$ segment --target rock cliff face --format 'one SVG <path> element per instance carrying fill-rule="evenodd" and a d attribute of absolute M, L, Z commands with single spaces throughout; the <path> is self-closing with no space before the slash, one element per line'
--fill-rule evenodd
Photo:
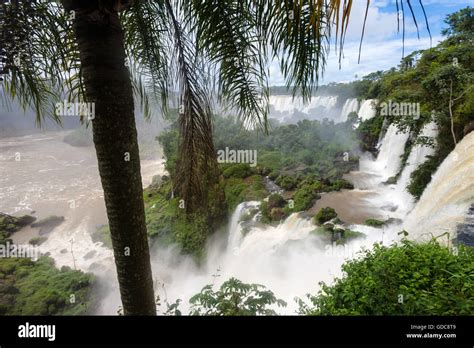
<path fill-rule="evenodd" d="M 457 230 L 457 242 L 465 244 L 465 245 L 474 246 L 474 204 L 472 204 L 468 210 L 468 215 L 467 213 L 466 221 L 463 223 L 458 225 Z"/>

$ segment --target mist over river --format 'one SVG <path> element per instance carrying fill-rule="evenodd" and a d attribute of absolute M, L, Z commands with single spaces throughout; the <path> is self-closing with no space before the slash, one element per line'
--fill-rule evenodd
<path fill-rule="evenodd" d="M 0 212 L 13 215 L 31 214 L 39 220 L 52 215 L 63 216 L 66 220 L 47 235 L 48 239 L 38 247 L 41 253 L 49 253 L 55 260 L 58 268 L 64 265 L 94 273 L 100 277 L 115 271 L 112 251 L 98 242 L 92 242 L 91 234 L 100 226 L 108 223 L 106 214 L 105 205 L 98 169 L 94 146 L 74 147 L 62 141 L 70 131 L 53 131 L 17 137 L 0 138 Z M 160 157 L 161 149 L 156 142 L 156 160 L 142 160 L 141 167 L 143 186 L 149 186 L 153 176 L 164 172 L 164 164 Z M 30 239 L 39 235 L 39 228 L 27 227 L 11 235 L 15 244 L 27 244 Z"/>

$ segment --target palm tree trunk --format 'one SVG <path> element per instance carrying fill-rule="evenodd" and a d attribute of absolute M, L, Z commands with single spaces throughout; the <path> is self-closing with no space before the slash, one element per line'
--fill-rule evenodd
<path fill-rule="evenodd" d="M 86 90 L 87 102 L 95 102 L 95 117 L 92 122 L 94 141 L 109 223 L 124 315 L 155 315 L 156 311 L 144 209 L 143 193 L 140 169 L 140 162 L 134 113 L 133 91 L 128 71 L 124 64 L 125 54 L 122 29 L 117 10 L 111 1 L 99 1 L 61 0 L 67 11 L 75 10 L 74 30 L 80 54 L 81 66 Z"/>

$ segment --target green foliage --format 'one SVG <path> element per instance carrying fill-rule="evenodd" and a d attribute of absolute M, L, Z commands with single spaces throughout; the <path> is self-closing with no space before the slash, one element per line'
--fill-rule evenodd
<path fill-rule="evenodd" d="M 472 34 L 474 31 L 474 9 L 469 6 L 454 13 L 448 15 L 445 20 L 445 23 L 448 24 L 448 28 L 443 29 L 442 32 L 443 35 L 448 36 L 448 40 L 450 40 L 450 43 L 457 43 L 472 40 Z"/>
<path fill-rule="evenodd" d="M 272 291 L 266 290 L 264 286 L 256 284 L 246 284 L 235 278 L 231 278 L 223 283 L 217 291 L 214 291 L 212 285 L 208 285 L 203 288 L 200 293 L 195 295 L 190 299 L 191 307 L 191 315 L 229 316 L 276 315 L 276 311 L 267 307 L 274 305 L 281 307 L 286 307 L 286 302 L 276 298 Z"/>
<path fill-rule="evenodd" d="M 315 216 L 315 222 L 322 224 L 332 219 L 337 217 L 337 213 L 336 212 L 333 208 L 329 207 L 323 207 L 325 208 L 321 208 Z"/>
<path fill-rule="evenodd" d="M 24 215 L 20 217 L 16 217 L 1 213 L 0 214 L 0 232 L 6 232 L 11 233 L 15 232 L 19 230 L 23 227 L 29 225 L 35 221 L 36 219 L 35 217 L 28 215 Z"/>
<path fill-rule="evenodd" d="M 390 177 L 383 183 L 388 185 L 395 184 L 396 184 L 398 180 L 397 177 L 398 176 L 394 176 Z"/>
<path fill-rule="evenodd" d="M 320 198 L 320 195 L 318 193 L 321 187 L 321 182 L 316 182 L 312 184 L 305 184 L 298 188 L 293 197 L 294 203 L 294 212 L 307 210 L 312 207 L 316 199 Z"/>
<path fill-rule="evenodd" d="M 47 239 L 47 237 L 43 237 L 39 236 L 38 237 L 34 237 L 29 240 L 29 244 L 34 245 L 40 245 L 46 241 Z"/>
<path fill-rule="evenodd" d="M 273 194 L 268 197 L 268 201 L 262 201 L 260 205 L 259 209 L 261 216 L 260 222 L 265 223 L 270 223 L 279 221 L 288 215 L 285 207 L 286 202 L 282 196 L 278 194 Z"/>
<path fill-rule="evenodd" d="M 262 201 L 260 204 L 259 208 L 261 215 L 261 219 L 259 220 L 263 223 L 269 223 L 273 220 L 272 219 L 270 215 L 270 212 L 268 208 L 268 202 L 266 201 Z"/>
<path fill-rule="evenodd" d="M 166 162 L 165 166 L 166 170 L 170 173 L 175 173 L 176 167 L 176 163 L 178 159 L 179 137 L 178 126 L 175 122 L 167 131 L 161 132 L 157 139 L 162 146 L 164 154 L 166 158 Z"/>
<path fill-rule="evenodd" d="M 258 175 L 253 175 L 248 178 L 244 179 L 235 178 L 231 178 L 224 180 L 224 185 L 225 197 L 227 204 L 229 210 L 231 211 L 239 204 L 245 201 L 261 200 L 265 198 L 268 194 L 265 187 L 263 183 L 263 178 Z"/>
<path fill-rule="evenodd" d="M 359 127 L 358 125 L 357 131 L 360 141 L 360 146 L 362 151 L 368 151 L 374 153 L 376 152 L 376 148 L 380 134 L 381 133 L 384 119 L 384 117 L 378 115 L 370 119 L 360 122 Z"/>
<path fill-rule="evenodd" d="M 380 220 L 374 219 L 367 219 L 366 221 L 365 219 L 365 224 L 369 226 L 376 227 L 380 227 L 384 225 L 385 223 L 385 222 Z"/>
<path fill-rule="evenodd" d="M 417 199 L 419 199 L 424 191 L 424 190 L 431 180 L 432 176 L 438 167 L 440 163 L 438 158 L 434 157 L 429 157 L 425 162 L 420 165 L 412 172 L 409 183 L 406 188 L 409 193 L 413 195 Z"/>
<path fill-rule="evenodd" d="M 274 193 L 268 197 L 268 207 L 270 210 L 274 208 L 283 208 L 286 203 L 283 197 L 279 194 Z"/>
<path fill-rule="evenodd" d="M 300 310 L 301 314 L 320 315 L 472 315 L 474 311 L 474 252 L 472 248 L 460 245 L 457 254 L 433 240 L 427 243 L 418 244 L 404 239 L 401 243 L 388 247 L 376 244 L 373 250 L 364 251 L 361 258 L 348 261 L 342 266 L 344 277 L 336 280 L 332 286 L 321 283 L 322 288 L 316 296 L 308 296 L 312 304 L 311 308 L 300 302 Z"/>
<path fill-rule="evenodd" d="M 297 185 L 297 180 L 295 177 L 291 176 L 281 175 L 276 179 L 275 183 L 279 186 L 285 190 L 293 190 Z"/>
<path fill-rule="evenodd" d="M 99 227 L 96 231 L 91 234 L 92 241 L 95 243 L 98 242 L 102 242 L 104 246 L 109 248 L 112 249 L 112 243 L 109 226 L 108 225 L 104 225 Z"/>
<path fill-rule="evenodd" d="M 347 162 L 342 160 L 344 152 L 352 153 L 357 147 L 358 143 L 355 134 L 350 123 L 335 124 L 332 122 L 303 120 L 295 124 L 283 125 L 273 122 L 270 134 L 264 136 L 261 132 L 244 130 L 239 125 L 238 121 L 229 118 L 215 117 L 214 137 L 215 147 L 221 149 L 228 147 L 234 149 L 256 149 L 258 154 L 258 165 L 271 169 L 270 178 L 275 179 L 280 176 L 277 180 L 278 185 L 287 190 L 292 190 L 296 185 L 296 177 L 300 174 L 314 173 L 319 177 L 329 178 L 332 171 L 335 180 L 341 178 L 343 173 L 356 168 L 358 160 L 352 156 Z"/>
<path fill-rule="evenodd" d="M 87 274 L 64 267 L 60 271 L 54 267 L 54 260 L 48 257 L 41 257 L 37 262 L 24 258 L 6 258 L 0 259 L 0 315 L 78 315 L 86 313 L 91 301 L 89 291 L 93 275 Z"/>
<path fill-rule="evenodd" d="M 223 176 L 226 178 L 238 178 L 243 179 L 251 175 L 252 173 L 251 169 L 249 164 L 241 163 L 237 164 L 228 165 L 223 171 Z"/>
<path fill-rule="evenodd" d="M 8 242 L 12 242 L 10 238 L 11 234 L 30 224 L 36 220 L 36 218 L 32 216 L 28 215 L 24 215 L 19 217 L 11 216 L 6 214 L 0 213 L 0 245 L 4 245 Z"/>
<path fill-rule="evenodd" d="M 331 183 L 331 185 L 327 188 L 324 190 L 329 191 L 339 191 L 342 189 L 352 189 L 354 188 L 353 184 L 348 181 L 344 179 L 338 179 Z"/>
<path fill-rule="evenodd" d="M 182 248 L 183 252 L 199 257 L 203 256 L 204 247 L 207 236 L 214 232 L 218 227 L 223 225 L 227 215 L 226 203 L 222 203 L 221 199 L 218 195 L 219 190 L 213 191 L 209 191 L 209 202 L 207 211 L 198 211 L 192 214 L 185 214 L 183 205 L 179 198 L 172 198 L 171 182 L 166 179 L 163 183 L 157 186 L 151 186 L 144 190 L 145 211 L 147 228 L 148 234 L 153 241 L 165 245 L 176 243 Z M 231 180 L 242 180 L 240 179 L 228 179 Z"/>

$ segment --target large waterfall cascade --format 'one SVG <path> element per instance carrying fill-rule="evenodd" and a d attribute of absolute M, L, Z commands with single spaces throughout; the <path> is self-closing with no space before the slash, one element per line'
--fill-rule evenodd
<path fill-rule="evenodd" d="M 357 98 L 347 98 L 342 106 L 337 107 L 339 96 L 315 96 L 311 98 L 310 102 L 305 104 L 301 97 L 293 97 L 289 95 L 272 95 L 268 98 L 271 109 L 271 116 L 280 120 L 280 121 L 292 123 L 291 118 L 295 113 L 304 114 L 306 118 L 323 120 L 325 117 L 337 123 L 346 122 L 348 115 L 352 112 L 357 112 L 363 121 L 375 117 L 377 100 L 371 99 L 359 102 Z"/>
<path fill-rule="evenodd" d="M 439 236 L 449 231 L 449 239 L 456 239 L 456 229 L 457 225 L 465 222 L 467 213 L 470 207 L 474 202 L 474 131 L 467 135 L 457 144 L 455 148 L 444 160 L 433 176 L 431 181 L 426 188 L 419 201 L 414 208 L 408 215 L 404 224 L 405 228 L 412 236 L 415 240 L 424 240 Z M 447 243 L 448 237 L 439 239 Z"/>
<path fill-rule="evenodd" d="M 373 118 L 376 114 L 376 108 L 377 100 L 375 99 L 366 99 L 361 105 L 359 110 L 358 115 L 362 120 L 363 121 Z"/>
<path fill-rule="evenodd" d="M 316 96 L 311 98 L 310 102 L 305 104 L 302 97 L 296 97 L 294 98 L 290 95 L 271 95 L 269 99 L 269 104 L 274 107 L 275 110 L 281 112 L 293 112 L 296 110 L 308 114 L 312 109 L 316 109 L 321 107 L 327 110 L 334 108 L 337 102 L 337 96 Z"/>

